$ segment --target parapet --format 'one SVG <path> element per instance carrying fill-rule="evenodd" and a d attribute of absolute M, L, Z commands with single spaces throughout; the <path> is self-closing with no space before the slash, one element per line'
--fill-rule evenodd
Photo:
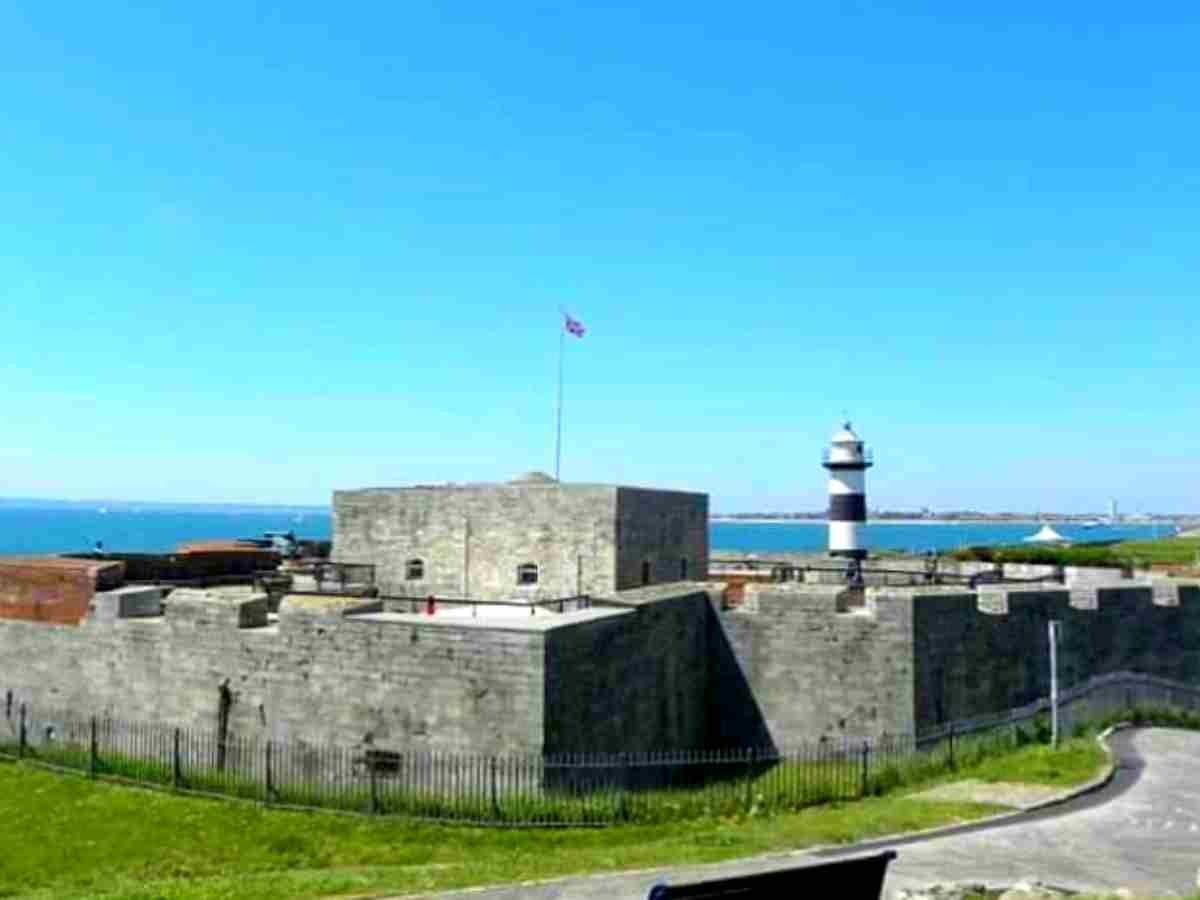
<path fill-rule="evenodd" d="M 799 582 L 778 582 L 761 584 L 747 584 L 742 602 L 734 612 L 752 615 L 768 615 L 778 613 L 795 613 L 809 615 L 826 615 L 840 617 L 876 618 L 882 609 L 886 608 L 894 597 L 912 593 L 912 589 L 874 587 L 856 588 L 840 585 Z"/>
<path fill-rule="evenodd" d="M 954 595 L 956 604 L 974 606 L 979 613 L 992 616 L 1003 616 L 1022 608 L 1054 606 L 1086 612 L 1096 611 L 1112 603 L 1143 603 L 1147 607 L 1176 607 L 1186 602 L 1185 595 L 1196 596 L 1200 591 L 1200 582 L 1161 578 L 1139 580 L 1113 578 L 1091 582 L 1078 581 L 1066 586 L 1050 582 L 1015 585 L 985 585 L 972 592 L 946 588 L 927 588 L 893 589 L 893 593 L 911 593 L 918 604 L 931 601 L 936 596 Z"/>
<path fill-rule="evenodd" d="M 351 614 L 384 612 L 384 605 L 382 601 L 353 595 L 291 594 L 286 594 L 280 600 L 278 613 L 281 621 L 299 618 L 332 619 L 339 619 Z"/>
<path fill-rule="evenodd" d="M 110 623 L 121 619 L 144 618 L 161 616 L 163 607 L 162 601 L 167 589 L 156 586 L 138 586 L 134 585 L 95 593 L 90 609 L 89 620 L 99 623 Z"/>
<path fill-rule="evenodd" d="M 183 588 L 174 590 L 166 603 L 166 618 L 171 625 L 195 626 L 214 625 L 235 628 L 254 628 L 268 626 L 268 599 L 266 594 L 243 587 L 196 589 Z"/>
<path fill-rule="evenodd" d="M 628 589 L 615 592 L 604 599 L 604 603 L 620 606 L 638 607 L 705 593 L 710 599 L 719 598 L 724 586 L 718 582 L 687 582 L 681 581 Z"/>

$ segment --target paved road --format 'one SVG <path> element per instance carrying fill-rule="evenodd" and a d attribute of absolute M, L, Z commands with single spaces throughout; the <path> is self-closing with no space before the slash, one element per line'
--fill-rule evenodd
<path fill-rule="evenodd" d="M 885 896 L 903 888 L 948 881 L 977 881 L 1001 886 L 1028 876 L 1065 887 L 1109 891 L 1124 887 L 1139 893 L 1195 892 L 1200 858 L 1200 733 L 1150 729 L 1115 734 L 1109 742 L 1120 760 L 1117 775 L 1107 788 L 1058 807 L 1028 814 L 1001 826 L 969 826 L 943 837 L 882 842 L 815 854 L 797 852 L 716 864 L 572 878 L 539 884 L 480 889 L 440 895 L 443 899 L 458 898 L 482 900 L 642 900 L 657 881 L 682 882 L 782 868 L 812 860 L 891 846 L 899 852 L 885 883 Z"/>

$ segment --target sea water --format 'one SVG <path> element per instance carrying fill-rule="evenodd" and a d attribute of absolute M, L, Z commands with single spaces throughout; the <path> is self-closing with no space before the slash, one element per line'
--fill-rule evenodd
<path fill-rule="evenodd" d="M 262 508 L 249 511 L 179 511 L 90 508 L 31 508 L 0 506 L 0 554 L 43 554 L 91 551 L 98 541 L 110 552 L 170 552 L 182 541 L 257 537 L 268 531 L 294 531 L 299 538 L 319 540 L 331 537 L 331 518 L 328 511 L 302 512 Z M 1039 528 L 1030 523 L 903 523 L 883 522 L 866 525 L 865 540 L 871 548 L 915 551 L 948 550 L 975 545 L 1015 544 Z M 710 523 L 710 546 L 717 551 L 756 552 L 821 551 L 827 544 L 827 528 L 824 522 L 739 522 L 717 521 Z M 1071 541 L 1086 541 L 1152 538 L 1170 533 L 1166 525 L 1128 524 L 1090 528 L 1055 523 L 1055 529 Z"/>
<path fill-rule="evenodd" d="M 1023 543 L 1023 539 L 1037 532 L 1041 524 L 1012 522 L 878 522 L 865 525 L 862 541 L 871 549 L 904 551 L 918 553 L 953 550 L 971 546 L 988 546 Z M 822 551 L 827 547 L 828 528 L 825 522 L 738 522 L 719 521 L 710 523 L 710 546 L 715 551 L 764 552 L 803 552 Z M 1170 534 L 1168 526 L 1149 524 L 1121 524 L 1088 528 L 1067 523 L 1054 523 L 1054 529 L 1066 539 L 1075 542 L 1147 539 Z"/>

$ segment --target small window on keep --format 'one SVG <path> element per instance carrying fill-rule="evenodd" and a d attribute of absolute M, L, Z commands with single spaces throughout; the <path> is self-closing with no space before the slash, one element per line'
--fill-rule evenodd
<path fill-rule="evenodd" d="M 526 563 L 517 567 L 517 585 L 536 585 L 539 580 L 539 567 L 533 563 Z"/>
<path fill-rule="evenodd" d="M 406 566 L 406 580 L 413 581 L 424 579 L 424 563 L 422 559 L 418 558 L 408 559 Z"/>

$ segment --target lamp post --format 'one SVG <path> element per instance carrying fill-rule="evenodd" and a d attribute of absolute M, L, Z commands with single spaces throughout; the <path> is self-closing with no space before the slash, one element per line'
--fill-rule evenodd
<path fill-rule="evenodd" d="M 1059 712 L 1058 707 L 1059 699 L 1057 653 L 1057 647 L 1061 631 L 1061 622 L 1057 620 L 1049 620 L 1048 625 L 1050 668 L 1051 741 L 1052 748 L 1057 750 L 1059 739 Z"/>

